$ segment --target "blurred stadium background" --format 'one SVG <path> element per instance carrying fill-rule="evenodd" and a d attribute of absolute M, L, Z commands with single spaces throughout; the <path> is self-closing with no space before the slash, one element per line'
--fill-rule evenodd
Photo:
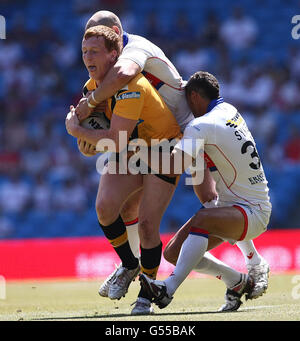
<path fill-rule="evenodd" d="M 94 204 L 99 178 L 95 165 L 96 158 L 85 158 L 78 152 L 75 140 L 66 133 L 64 122 L 70 103 L 76 105 L 81 96 L 81 89 L 88 76 L 81 59 L 81 40 L 85 23 L 92 13 L 101 9 L 111 10 L 120 17 L 125 31 L 142 35 L 159 45 L 173 62 L 185 80 L 198 69 L 206 70 L 216 75 L 221 84 L 221 91 L 225 100 L 237 106 L 247 122 L 255 138 L 269 183 L 273 211 L 269 227 L 270 231 L 289 229 L 297 232 L 300 227 L 300 42 L 292 38 L 292 17 L 300 12 L 300 2 L 296 0 L 244 0 L 240 1 L 164 0 L 156 1 L 134 0 L 43 0 L 0 0 L 0 14 L 5 17 L 7 26 L 6 39 L 0 41 L 0 236 L 2 243 L 34 238 L 79 237 L 102 237 L 102 232 L 98 227 Z M 183 186 L 183 176 L 162 222 L 161 233 L 172 233 L 196 211 L 200 205 L 189 186 Z"/>

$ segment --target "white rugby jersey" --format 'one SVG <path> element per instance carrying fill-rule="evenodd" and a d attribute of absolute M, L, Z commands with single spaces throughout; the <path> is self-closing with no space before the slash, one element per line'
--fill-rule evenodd
<path fill-rule="evenodd" d="M 245 121 L 235 107 L 227 103 L 225 103 L 221 97 L 211 102 L 207 113 L 201 117 L 195 118 L 185 129 L 183 138 L 175 147 L 194 157 L 203 149 L 203 145 L 194 143 L 196 139 L 203 139 L 204 147 L 204 155 L 206 166 L 210 169 L 212 176 L 216 182 L 216 189 L 218 193 L 220 205 L 243 204 L 256 207 L 257 209 L 271 211 L 271 206 L 267 182 L 261 161 L 257 152 L 255 142 L 249 130 Z"/>
<path fill-rule="evenodd" d="M 144 75 L 158 91 L 169 108 L 175 117 L 182 131 L 190 121 L 194 119 L 194 117 L 189 108 L 185 96 L 184 87 L 186 83 L 181 77 L 175 67 L 160 48 L 145 38 L 135 35 L 124 33 L 123 38 L 123 49 L 119 59 L 130 59 L 140 66 Z"/>

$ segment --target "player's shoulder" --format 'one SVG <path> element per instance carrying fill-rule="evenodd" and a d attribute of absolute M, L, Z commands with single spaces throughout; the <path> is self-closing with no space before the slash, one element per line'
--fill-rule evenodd
<path fill-rule="evenodd" d="M 185 129 L 187 132 L 198 131 L 198 134 L 202 134 L 205 132 L 209 134 L 210 129 L 214 131 L 219 125 L 223 125 L 223 121 L 227 119 L 228 117 L 232 116 L 232 113 L 236 112 L 236 109 L 231 105 L 225 102 L 220 103 L 222 104 L 217 105 L 211 110 L 205 114 L 199 117 L 194 118 L 193 120 L 189 122 Z"/>
<path fill-rule="evenodd" d="M 145 37 L 139 35 L 133 34 L 131 34 L 127 33 L 128 41 L 127 45 L 125 47 L 137 44 L 138 45 L 142 45 L 144 44 L 149 45 L 147 44 L 157 46 Z"/>
<path fill-rule="evenodd" d="M 146 51 L 150 56 L 153 55 L 164 55 L 164 54 L 160 47 L 153 43 L 153 42 L 142 36 L 133 34 L 127 34 L 128 38 L 128 41 L 126 45 L 123 50 L 123 52 L 127 50 L 134 49 L 134 50 L 138 49 L 139 50 Z"/>
<path fill-rule="evenodd" d="M 213 116 L 220 117 L 229 115 L 236 114 L 237 110 L 237 108 L 231 104 L 227 102 L 223 101 L 223 102 L 213 108 L 207 115 L 208 116 Z"/>
<path fill-rule="evenodd" d="M 142 75 L 144 74 L 139 73 L 132 79 L 130 81 L 127 85 L 127 89 L 130 91 L 137 90 L 137 89 L 143 91 L 143 92 L 152 87 L 148 80 Z"/>
<path fill-rule="evenodd" d="M 145 87 L 147 87 L 149 83 L 148 81 L 148 84 L 144 81 L 145 77 L 141 74 L 137 74 L 134 78 L 130 80 L 130 82 L 120 89 L 117 92 L 114 96 L 117 101 L 123 99 L 121 100 L 128 99 L 139 99 L 143 97 L 146 90 Z"/>
<path fill-rule="evenodd" d="M 185 137 L 200 138 L 204 137 L 209 130 L 209 126 L 214 126 L 208 122 L 208 120 L 203 116 L 195 118 L 185 127 L 184 134 Z"/>
<path fill-rule="evenodd" d="M 235 116 L 237 112 L 237 110 L 234 106 L 229 103 L 222 101 L 221 103 L 215 106 L 203 116 L 196 120 L 195 124 L 196 123 L 204 125 L 208 125 L 212 124 L 216 127 L 220 125 L 221 126 L 223 126 L 223 123 Z"/>

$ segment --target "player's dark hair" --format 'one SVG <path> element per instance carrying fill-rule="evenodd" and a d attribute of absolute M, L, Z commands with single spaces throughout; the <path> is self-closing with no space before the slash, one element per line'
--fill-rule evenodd
<path fill-rule="evenodd" d="M 206 98 L 210 100 L 216 99 L 220 96 L 219 93 L 219 84 L 217 79 L 211 74 L 207 72 L 202 71 L 198 71 L 191 76 L 187 83 L 185 87 L 185 92 L 186 96 L 190 95 L 192 91 L 194 91 L 200 94 L 201 96 Z"/>

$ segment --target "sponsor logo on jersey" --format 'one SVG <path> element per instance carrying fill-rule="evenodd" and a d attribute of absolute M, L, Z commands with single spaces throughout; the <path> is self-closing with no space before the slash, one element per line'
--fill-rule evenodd
<path fill-rule="evenodd" d="M 226 126 L 229 126 L 234 128 L 237 128 L 243 121 L 243 119 L 241 115 L 237 112 L 233 118 L 228 120 L 227 119 Z"/>
<path fill-rule="evenodd" d="M 122 94 L 121 94 L 116 97 L 116 101 L 125 99 L 140 98 L 140 92 L 127 92 Z"/>

